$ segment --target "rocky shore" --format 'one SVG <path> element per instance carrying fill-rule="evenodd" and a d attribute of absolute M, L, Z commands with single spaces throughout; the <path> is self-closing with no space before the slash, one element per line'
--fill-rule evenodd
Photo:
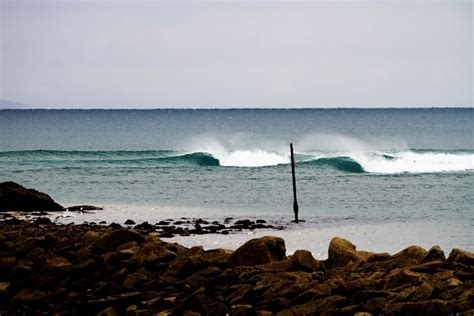
<path fill-rule="evenodd" d="M 474 315 L 474 254 L 458 249 L 453 249 L 447 258 L 439 246 L 426 250 L 414 245 L 395 254 L 360 252 L 351 242 L 335 237 L 328 247 L 329 258 L 318 262 L 309 251 L 299 250 L 287 257 L 283 238 L 267 237 L 250 240 L 235 251 L 221 249 L 205 250 L 201 247 L 186 248 L 180 245 L 163 241 L 157 232 L 139 228 L 130 229 L 114 225 L 65 225 L 53 224 L 46 218 L 40 218 L 33 222 L 10 218 L 0 222 L 0 315 L 37 315 L 46 314 L 69 315 L 273 315 L 448 315 Z"/>

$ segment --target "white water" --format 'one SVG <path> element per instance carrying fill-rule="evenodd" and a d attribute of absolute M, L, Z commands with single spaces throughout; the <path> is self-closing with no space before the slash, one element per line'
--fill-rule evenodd
<path fill-rule="evenodd" d="M 395 143 L 387 143 L 380 139 L 369 142 L 343 135 L 311 134 L 303 138 L 295 144 L 296 154 L 306 157 L 299 161 L 317 160 L 322 158 L 336 159 L 340 157 L 348 157 L 361 165 L 365 172 L 372 173 L 392 174 L 403 173 L 428 173 L 466 171 L 474 170 L 474 154 L 463 152 L 418 152 L 409 150 L 408 145 L 403 142 Z M 190 148 L 194 149 L 199 152 L 207 152 L 220 161 L 220 166 L 245 167 L 255 167 L 272 166 L 290 163 L 288 144 L 281 141 L 256 139 L 249 139 L 240 135 L 230 139 L 225 139 L 217 137 L 204 137 L 190 142 Z M 388 160 L 386 156 L 394 157 Z"/>
<path fill-rule="evenodd" d="M 442 172 L 465 171 L 474 170 L 474 154 L 461 154 L 439 153 L 419 153 L 410 151 L 390 154 L 394 159 L 387 159 L 380 155 L 366 154 L 353 154 L 349 156 L 359 163 L 366 172 L 373 173 L 395 174 L 396 173 L 431 173 Z"/>
<path fill-rule="evenodd" d="M 404 151 L 402 152 L 389 153 L 377 152 L 339 152 L 331 154 L 326 153 L 324 154 L 312 152 L 310 153 L 298 153 L 307 157 L 304 161 L 317 160 L 323 158 L 337 159 L 339 157 L 348 157 L 360 164 L 365 172 L 372 173 L 392 174 L 403 173 L 426 173 L 449 172 L 474 170 L 474 154 L 460 153 L 421 153 L 410 151 Z M 271 166 L 290 163 L 290 159 L 288 154 L 282 154 L 260 150 L 222 150 L 218 151 L 210 152 L 213 156 L 219 160 L 222 166 L 247 167 L 254 167 Z M 394 159 L 388 159 L 383 155 L 389 155 Z"/>

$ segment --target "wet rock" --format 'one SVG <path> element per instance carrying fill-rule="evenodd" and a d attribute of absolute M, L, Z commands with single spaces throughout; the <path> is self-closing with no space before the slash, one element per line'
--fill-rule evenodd
<path fill-rule="evenodd" d="M 102 209 L 104 208 L 95 206 L 89 205 L 80 205 L 76 206 L 71 206 L 65 209 L 68 211 L 73 212 L 85 212 L 97 210 L 104 210 Z"/>
<path fill-rule="evenodd" d="M 275 261 L 280 261 L 286 259 L 286 249 L 284 240 L 278 237 L 272 237 L 268 236 L 250 240 L 235 251 L 230 257 L 228 263 L 233 266 L 246 266 L 269 263 Z"/>
<path fill-rule="evenodd" d="M 146 221 L 142 223 L 135 226 L 134 229 L 137 229 L 149 231 L 154 230 L 154 226 L 149 223 Z"/>
<path fill-rule="evenodd" d="M 356 246 L 349 241 L 338 237 L 336 237 L 331 240 L 328 251 L 328 264 L 332 267 L 342 267 L 351 262 L 355 262 L 361 260 L 365 260 L 365 256 L 364 256 L 356 250 Z"/>
<path fill-rule="evenodd" d="M 35 223 L 39 224 L 43 224 L 43 225 L 47 224 L 51 224 L 52 223 L 50 219 L 45 217 L 39 217 L 34 220 Z"/>
<path fill-rule="evenodd" d="M 14 182 L 2 182 L 0 185 L 0 212 L 14 211 L 23 212 L 48 211 L 46 212 L 64 211 L 64 208 L 53 200 L 49 195 L 32 189 L 28 189 Z"/>

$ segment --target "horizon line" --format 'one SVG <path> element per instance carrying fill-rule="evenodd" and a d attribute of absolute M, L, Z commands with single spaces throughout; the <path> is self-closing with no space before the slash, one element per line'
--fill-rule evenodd
<path fill-rule="evenodd" d="M 83 111 L 94 110 L 108 111 L 121 110 L 127 111 L 140 110 L 146 111 L 163 110 L 372 110 L 395 109 L 474 109 L 474 106 L 451 106 L 409 107 L 397 107 L 393 106 L 387 107 L 345 107 L 340 107 L 231 107 L 227 108 L 219 107 L 185 107 L 181 108 L 175 107 L 151 108 L 78 108 L 69 108 L 33 107 L 12 107 L 0 108 L 0 111 L 7 110 L 48 110 L 56 111 L 73 110 L 79 110 Z"/>

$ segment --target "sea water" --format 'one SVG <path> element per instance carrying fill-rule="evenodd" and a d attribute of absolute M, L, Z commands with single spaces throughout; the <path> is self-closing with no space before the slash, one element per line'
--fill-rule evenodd
<path fill-rule="evenodd" d="M 355 227 L 380 227 L 372 233 L 378 235 L 391 224 L 393 234 L 407 226 L 420 238 L 427 232 L 420 227 L 431 227 L 432 239 L 474 251 L 473 181 L 474 177 L 474 108 L 447 109 L 243 109 L 219 110 L 0 110 L 0 181 L 13 181 L 48 193 L 62 205 L 92 204 L 106 207 L 102 213 L 93 215 L 69 215 L 71 221 L 93 220 L 122 221 L 127 218 L 152 222 L 171 217 L 187 216 L 220 219 L 230 216 L 259 218 L 289 222 L 292 218 L 293 203 L 289 149 L 290 141 L 295 146 L 296 172 L 300 217 L 308 222 L 303 227 L 321 230 L 333 228 L 344 233 Z"/>

